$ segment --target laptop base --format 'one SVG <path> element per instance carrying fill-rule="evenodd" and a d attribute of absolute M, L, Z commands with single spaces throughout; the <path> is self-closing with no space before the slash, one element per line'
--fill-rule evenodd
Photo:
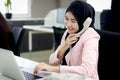
<path fill-rule="evenodd" d="M 0 80 L 15 80 L 10 78 L 9 78 L 3 75 L 0 75 Z"/>

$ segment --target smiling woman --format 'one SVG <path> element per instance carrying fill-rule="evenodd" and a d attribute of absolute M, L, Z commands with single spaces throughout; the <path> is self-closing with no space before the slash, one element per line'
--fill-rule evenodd
<path fill-rule="evenodd" d="M 11 0 L 12 4 L 12 6 L 11 4 L 12 8 L 11 12 L 13 13 L 13 17 L 22 17 L 20 16 L 25 17 L 29 17 L 30 16 L 30 12 L 31 0 Z M 6 11 L 6 9 L 4 5 L 5 0 L 1 0 L 0 5 L 0 11 L 4 14 Z M 22 8 L 21 6 L 22 4 Z M 16 4 L 17 4 L 17 5 L 16 6 Z"/>

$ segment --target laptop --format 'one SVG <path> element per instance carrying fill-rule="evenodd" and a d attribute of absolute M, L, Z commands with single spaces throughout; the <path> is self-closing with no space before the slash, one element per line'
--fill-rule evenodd
<path fill-rule="evenodd" d="M 18 65 L 14 55 L 12 51 L 4 49 L 1 49 L 0 47 L 0 75 L 1 73 L 0 77 L 1 79 L 1 75 L 4 76 L 2 80 L 6 80 L 6 78 L 10 78 L 7 80 L 35 80 L 43 78 L 37 75 L 32 74 L 24 71 L 23 72 L 21 68 L 20 70 L 20 67 Z"/>

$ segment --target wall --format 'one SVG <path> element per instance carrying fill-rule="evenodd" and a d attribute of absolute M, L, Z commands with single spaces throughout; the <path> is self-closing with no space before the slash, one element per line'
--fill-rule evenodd
<path fill-rule="evenodd" d="M 55 9 L 60 7 L 63 8 L 67 8 L 68 5 L 73 1 L 75 0 L 32 0 L 31 13 L 31 18 L 43 18 L 47 15 L 50 10 Z M 95 19 L 95 28 L 100 29 L 100 12 L 96 12 Z M 85 0 L 84 0 L 82 1 L 87 1 Z"/>
<path fill-rule="evenodd" d="M 70 0 L 64 1 L 66 0 L 60 0 L 60 6 L 61 8 L 65 8 L 68 7 L 69 4 L 73 1 L 75 0 Z"/>
<path fill-rule="evenodd" d="M 56 0 L 32 0 L 31 7 L 31 18 L 44 18 L 50 10 L 55 9 L 57 7 L 56 2 Z"/>
<path fill-rule="evenodd" d="M 95 24 L 94 24 L 96 29 L 100 29 L 100 16 L 101 12 L 96 12 L 95 15 Z"/>
<path fill-rule="evenodd" d="M 64 8 L 67 7 L 68 7 L 68 6 L 72 1 L 76 1 L 74 0 L 60 0 L 60 7 Z M 87 1 L 85 0 L 80 0 L 83 1 Z"/>
<path fill-rule="evenodd" d="M 75 0 L 30 0 L 32 1 L 31 6 L 31 18 L 44 18 L 50 10 L 57 9 L 55 8 L 64 7 L 65 8 L 73 1 Z"/>

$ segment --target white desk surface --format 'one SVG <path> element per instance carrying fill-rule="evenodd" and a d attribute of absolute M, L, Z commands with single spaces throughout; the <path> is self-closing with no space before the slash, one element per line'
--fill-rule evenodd
<path fill-rule="evenodd" d="M 27 67 L 32 68 L 33 68 L 39 63 L 28 59 L 16 56 L 15 57 L 17 62 L 20 67 L 29 68 Z"/>
<path fill-rule="evenodd" d="M 31 30 L 39 31 L 43 31 L 53 33 L 53 31 L 52 27 L 41 25 L 24 25 L 23 28 Z"/>
<path fill-rule="evenodd" d="M 92 79 L 84 76 L 84 78 L 86 79 L 77 79 L 83 77 L 82 75 L 75 74 L 71 73 L 51 73 L 51 76 L 47 77 L 47 79 L 46 78 L 42 79 L 38 79 L 40 80 L 92 80 Z M 39 63 L 25 58 L 15 56 L 16 59 L 18 64 L 20 67 L 29 68 L 33 69 L 33 68 Z M 51 79 L 51 78 L 52 78 L 53 79 Z"/>

